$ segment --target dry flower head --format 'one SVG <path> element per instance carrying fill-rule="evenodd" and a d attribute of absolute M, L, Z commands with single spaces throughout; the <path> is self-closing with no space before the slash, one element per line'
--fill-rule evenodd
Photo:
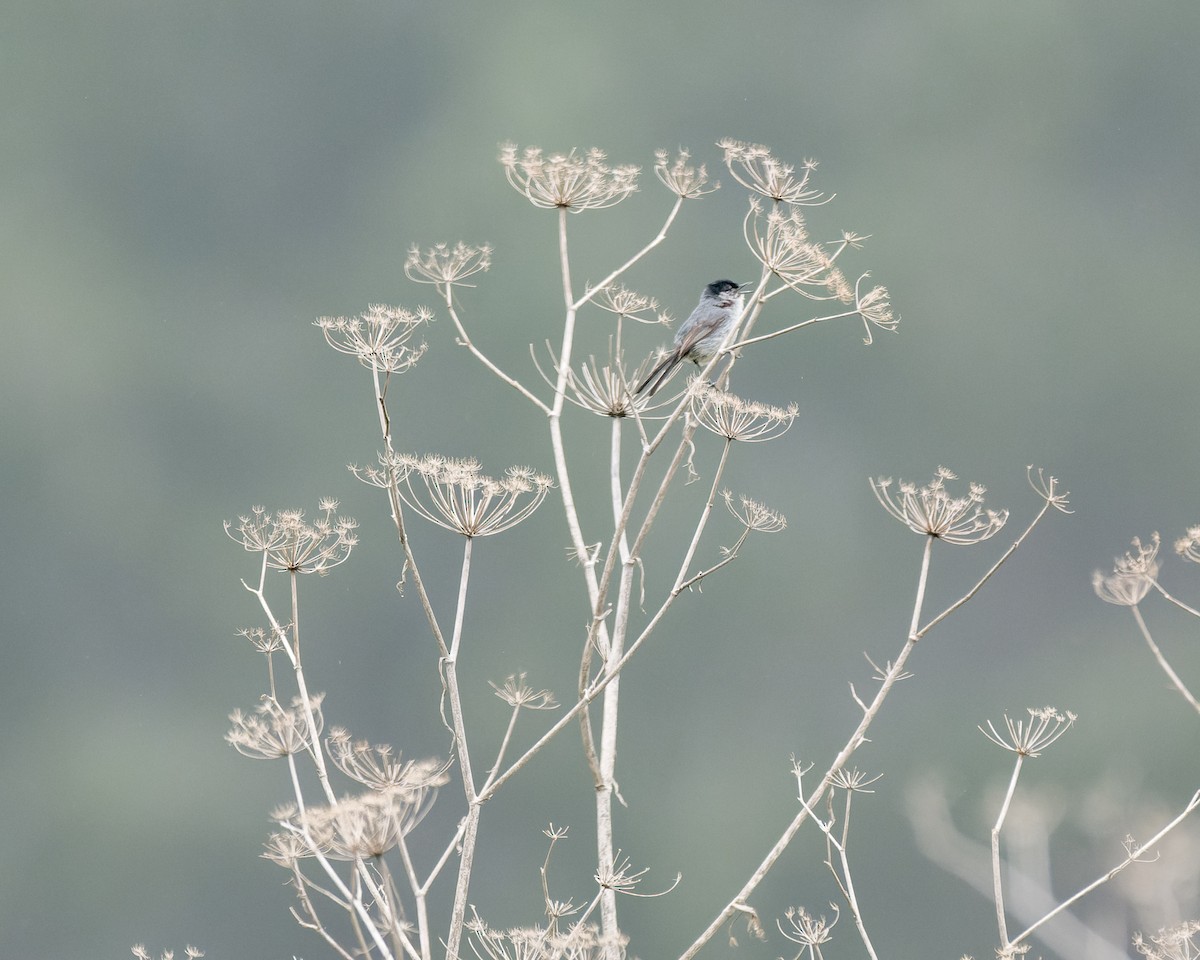
<path fill-rule="evenodd" d="M 321 707 L 324 693 L 309 695 L 307 706 L 300 695 L 294 697 L 290 708 L 285 708 L 273 697 L 265 696 L 250 715 L 235 709 L 229 716 L 232 726 L 225 736 L 225 740 L 243 755 L 253 759 L 276 759 L 302 753 L 311 749 L 314 734 L 319 737 L 324 722 Z"/>
<path fill-rule="evenodd" d="M 482 473 L 480 463 L 472 458 L 453 458 L 432 454 L 423 456 L 389 453 L 380 455 L 380 467 L 350 468 L 364 482 L 387 489 L 394 484 L 400 496 L 409 507 L 438 526 L 470 538 L 493 535 L 510 529 L 531 515 L 542 502 L 554 484 L 549 477 L 523 465 L 510 467 L 502 478 L 496 479 Z"/>
<path fill-rule="evenodd" d="M 600 209 L 612 206 L 636 192 L 639 167 L 631 165 L 610 166 L 603 151 L 593 148 L 582 154 L 573 149 L 568 153 L 545 154 L 541 148 L 529 146 L 520 151 L 514 143 L 501 144 L 500 160 L 510 184 L 536 206 L 551 209 L 564 209 L 576 213 L 590 209 Z"/>
<path fill-rule="evenodd" d="M 952 497 L 945 489 L 945 482 L 958 479 L 956 475 L 945 467 L 939 466 L 929 484 L 919 487 L 914 483 L 901 480 L 894 495 L 891 489 L 893 482 L 892 478 L 882 477 L 870 481 L 872 489 L 885 510 L 915 533 L 927 535 L 954 544 L 974 544 L 990 538 L 1003 527 L 1008 517 L 1008 510 L 996 511 L 982 507 L 986 488 L 978 483 L 970 483 L 966 497 Z"/>
<path fill-rule="evenodd" d="M 485 244 L 476 246 L 458 242 L 451 246 L 445 243 L 437 243 L 423 251 L 415 244 L 410 247 L 404 265 L 404 272 L 410 280 L 420 283 L 434 284 L 439 287 L 472 286 L 464 281 L 478 272 L 489 270 L 491 264 L 492 246 Z"/>
<path fill-rule="evenodd" d="M 833 199 L 812 188 L 809 183 L 812 173 L 818 164 L 816 160 L 805 160 L 798 170 L 792 165 L 784 163 L 773 156 L 768 147 L 724 138 L 716 144 L 724 151 L 724 161 L 734 179 L 743 186 L 774 201 L 800 205 L 819 205 Z"/>
<path fill-rule="evenodd" d="M 672 159 L 667 149 L 656 150 L 654 169 L 657 178 L 670 190 L 682 199 L 694 199 L 720 188 L 719 181 L 708 187 L 708 175 L 704 165 L 694 166 L 690 163 L 690 152 L 680 148 Z"/>
<path fill-rule="evenodd" d="M 241 543 L 247 551 L 264 553 L 268 568 L 299 573 L 326 573 L 346 560 L 357 541 L 355 520 L 337 515 L 338 500 L 324 497 L 319 503 L 321 516 L 308 522 L 302 510 L 289 509 L 268 513 L 263 506 L 253 506 L 249 516 L 240 516 L 236 525 L 230 522 L 224 524 L 227 535 L 236 542 Z"/>
<path fill-rule="evenodd" d="M 777 438 L 787 432 L 798 415 L 798 406 L 794 403 L 785 408 L 741 398 L 693 378 L 689 387 L 692 413 L 700 424 L 713 433 L 732 441 L 749 442 L 762 442 Z"/>
<path fill-rule="evenodd" d="M 412 367 L 423 355 L 428 347 L 425 343 L 410 346 L 409 342 L 418 328 L 433 320 L 433 313 L 425 307 L 418 307 L 415 311 L 384 305 L 371 305 L 366 312 L 356 317 L 322 317 L 313 322 L 320 327 L 329 345 L 338 351 L 356 357 L 363 366 L 383 373 L 401 373 Z"/>
<path fill-rule="evenodd" d="M 1065 734 L 1078 717 L 1070 711 L 1060 713 L 1055 707 L 1047 706 L 1040 708 L 1027 708 L 1029 720 L 1013 720 L 1005 713 L 1004 720 L 1007 735 L 1001 735 L 991 721 L 987 721 L 987 729 L 979 725 L 980 731 L 991 741 L 1001 747 L 1023 757 L 1034 758 Z"/>
<path fill-rule="evenodd" d="M 1107 575 L 1098 570 L 1093 573 L 1093 587 L 1098 597 L 1109 603 L 1125 606 L 1137 606 L 1155 585 L 1159 569 L 1157 556 L 1160 545 L 1160 535 L 1155 531 L 1151 536 L 1149 544 L 1145 544 L 1137 537 L 1133 538 L 1130 550 L 1120 557 L 1114 559 L 1113 574 Z"/>

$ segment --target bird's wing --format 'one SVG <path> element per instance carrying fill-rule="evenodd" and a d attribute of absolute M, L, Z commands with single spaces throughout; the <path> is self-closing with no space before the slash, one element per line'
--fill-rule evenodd
<path fill-rule="evenodd" d="M 677 351 L 681 357 L 688 355 L 697 343 L 714 334 L 728 318 L 723 312 L 715 311 L 710 315 L 698 320 L 689 327 L 684 335 L 677 343 Z"/>

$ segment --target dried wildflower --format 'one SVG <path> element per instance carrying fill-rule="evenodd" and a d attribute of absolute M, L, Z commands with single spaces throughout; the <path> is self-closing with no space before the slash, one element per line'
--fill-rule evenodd
<path fill-rule="evenodd" d="M 1174 547 L 1176 553 L 1185 559 L 1194 562 L 1200 562 L 1200 525 L 1195 525 L 1187 528 L 1185 536 L 1176 540 Z"/>
<path fill-rule="evenodd" d="M 566 209 L 576 213 L 588 209 L 600 209 L 613 206 L 637 190 L 638 167 L 630 165 L 610 167 L 603 151 L 593 148 L 581 156 L 574 150 L 567 154 L 552 154 L 546 157 L 540 148 L 528 147 L 519 153 L 516 144 L 502 144 L 500 159 L 510 184 L 537 207 Z"/>
<path fill-rule="evenodd" d="M 445 243 L 438 243 L 422 252 L 416 244 L 410 247 L 404 266 L 405 275 L 414 282 L 434 284 L 440 287 L 463 286 L 474 286 L 463 281 L 479 272 L 489 270 L 491 262 L 492 248 L 489 244 L 474 246 L 459 242 L 452 247 Z"/>
<path fill-rule="evenodd" d="M 131 947 L 131 951 L 134 957 L 138 960 L 152 960 L 152 956 L 143 944 L 136 944 Z M 204 957 L 205 953 L 201 950 L 190 945 L 184 947 L 186 960 L 197 960 Z M 160 954 L 160 960 L 174 960 L 175 955 L 173 950 L 167 949 Z"/>
<path fill-rule="evenodd" d="M 1145 597 L 1154 584 L 1153 577 L 1117 574 L 1107 576 L 1098 570 L 1093 573 L 1093 590 L 1099 598 L 1111 604 L 1123 606 L 1137 606 Z"/>
<path fill-rule="evenodd" d="M 245 628 L 237 631 L 237 635 L 246 638 L 259 653 L 267 655 L 284 650 L 287 638 L 283 628 L 277 629 L 273 627 L 269 632 L 261 628 Z"/>
<path fill-rule="evenodd" d="M 433 758 L 403 761 L 402 754 L 385 744 L 371 744 L 365 740 L 354 740 L 344 728 L 336 727 L 326 740 L 333 763 L 348 777 L 374 790 L 398 790 L 412 793 L 437 788 L 449 782 L 448 763 Z"/>
<path fill-rule="evenodd" d="M 423 343 L 413 346 L 408 343 L 418 328 L 433 319 L 433 313 L 424 307 L 418 307 L 415 312 L 403 308 L 384 305 L 371 305 L 366 312 L 356 317 L 320 317 L 313 323 L 321 328 L 328 343 L 336 350 L 356 357 L 363 366 L 380 372 L 401 373 L 412 367 L 425 353 L 427 346 Z"/>
<path fill-rule="evenodd" d="M 556 709 L 559 705 L 552 692 L 544 689 L 535 691 L 525 682 L 526 673 L 518 675 L 509 675 L 500 687 L 492 681 L 488 681 L 497 696 L 515 709 L 521 708 L 535 710 Z"/>
<path fill-rule="evenodd" d="M 744 496 L 740 497 L 740 509 L 734 506 L 732 493 L 728 490 L 722 490 L 721 495 L 730 513 L 749 530 L 764 533 L 780 532 L 787 527 L 786 517 L 781 513 L 766 506 L 760 502 Z"/>
<path fill-rule="evenodd" d="M 357 541 L 355 520 L 337 515 L 338 500 L 326 497 L 319 504 L 323 516 L 311 522 L 305 522 L 303 510 L 282 510 L 272 514 L 260 506 L 252 506 L 252 516 L 240 516 L 235 527 L 230 521 L 224 524 L 227 535 L 236 542 L 241 543 L 247 551 L 264 553 L 269 568 L 301 573 L 317 572 L 323 575 L 346 560 Z"/>
<path fill-rule="evenodd" d="M 967 497 L 952 498 L 944 488 L 945 481 L 958 479 L 949 469 L 939 466 L 931 482 L 920 488 L 911 482 L 899 481 L 898 496 L 893 497 L 890 488 L 893 482 L 891 478 L 872 479 L 870 483 L 876 497 L 889 514 L 909 527 L 913 532 L 934 537 L 953 544 L 974 544 L 990 538 L 1003 527 L 1008 517 L 1008 511 L 983 510 L 982 505 L 986 488 L 978 483 L 970 483 Z"/>
<path fill-rule="evenodd" d="M 830 904 L 835 913 L 832 922 L 827 922 L 824 914 L 818 918 L 809 914 L 803 906 L 790 907 L 784 912 L 789 926 L 785 928 L 777 919 L 777 925 L 780 931 L 787 939 L 811 949 L 816 949 L 819 956 L 819 946 L 831 940 L 831 932 L 840 918 L 840 910 L 835 904 Z"/>
<path fill-rule="evenodd" d="M 844 276 L 834 265 L 834 258 L 821 244 L 810 240 L 801 210 L 790 208 L 787 213 L 776 205 L 763 217 L 761 203 L 755 198 L 751 198 L 750 208 L 744 220 L 744 236 L 753 255 L 785 284 L 805 297 L 815 300 L 841 299 L 849 288 Z"/>
<path fill-rule="evenodd" d="M 1066 733 L 1076 720 L 1077 716 L 1069 711 L 1060 714 L 1053 706 L 1040 708 L 1027 708 L 1030 721 L 1014 721 L 1005 713 L 1004 720 L 1007 732 L 1007 739 L 999 733 L 991 721 L 987 721 L 987 729 L 978 727 L 992 742 L 1005 749 L 1024 757 L 1035 758 L 1045 749 Z"/>
<path fill-rule="evenodd" d="M 1196 941 L 1196 937 L 1200 932 L 1200 921 L 1186 921 L 1177 925 L 1160 928 L 1157 933 L 1150 936 L 1150 944 L 1146 943 L 1140 932 L 1135 935 L 1132 942 L 1138 952 L 1153 960 L 1200 960 L 1200 945 Z"/>
<path fill-rule="evenodd" d="M 774 157 L 766 146 L 746 143 L 731 139 L 723 139 L 716 144 L 724 150 L 724 161 L 734 179 L 743 186 L 774 201 L 802 205 L 819 205 L 831 201 L 833 196 L 826 197 L 809 186 L 811 175 L 818 162 L 814 160 L 804 160 L 797 176 L 795 166 L 783 163 Z"/>
<path fill-rule="evenodd" d="M 470 933 L 473 949 L 480 960 L 599 960 L 604 957 L 622 960 L 626 956 L 627 938 L 622 935 L 609 936 L 601 933 L 596 924 L 580 923 L 572 925 L 564 932 L 559 932 L 552 920 L 551 926 L 514 928 L 503 931 L 492 929 L 477 915 L 465 925 Z"/>
<path fill-rule="evenodd" d="M 883 774 L 879 774 L 872 777 L 861 772 L 856 768 L 849 770 L 842 768 L 831 779 L 831 786 L 853 792 L 874 793 L 867 788 L 882 778 Z"/>
<path fill-rule="evenodd" d="M 572 369 L 566 370 L 566 398 L 579 407 L 601 416 L 622 418 L 634 415 L 635 410 L 644 410 L 652 405 L 648 396 L 635 394 L 635 388 L 655 361 L 654 357 L 646 358 L 633 372 L 626 372 L 622 351 L 612 351 L 611 345 L 607 364 L 602 365 L 595 356 L 589 356 L 586 362 L 581 363 L 578 372 Z M 549 372 L 544 370 L 534 353 L 534 363 L 543 380 L 552 388 L 557 388 L 558 360 L 551 347 L 550 354 L 553 366 Z"/>
<path fill-rule="evenodd" d="M 705 166 L 694 167 L 689 164 L 690 154 L 687 150 L 679 149 L 673 160 L 666 149 L 655 150 L 655 174 L 666 187 L 682 199 L 694 199 L 720 188 L 719 182 L 715 182 L 707 190 L 708 176 Z"/>
<path fill-rule="evenodd" d="M 344 797 L 335 804 L 308 807 L 290 827 L 299 831 L 328 857 L 343 860 L 355 860 L 381 856 L 396 845 L 400 839 L 418 825 L 428 811 L 430 804 L 418 805 L 407 792 L 399 790 L 371 791 L 358 796 Z"/>
<path fill-rule="evenodd" d="M 601 888 L 613 890 L 618 893 L 635 896 L 643 896 L 635 892 L 638 884 L 648 871 L 648 867 L 634 872 L 631 868 L 631 862 L 628 857 L 622 857 L 619 849 L 614 858 L 614 863 L 612 867 L 596 873 L 594 879 Z"/>
<path fill-rule="evenodd" d="M 622 285 L 608 285 L 601 290 L 591 299 L 597 306 L 622 318 L 629 318 L 645 324 L 668 323 L 670 319 L 662 313 L 650 318 L 641 315 L 647 312 L 659 310 L 659 302 L 654 298 L 641 294 Z"/>
<path fill-rule="evenodd" d="M 883 286 L 875 286 L 864 294 L 860 293 L 861 282 L 869 277 L 870 273 L 865 273 L 856 281 L 854 293 L 855 308 L 864 323 L 866 334 L 863 342 L 868 345 L 872 344 L 871 324 L 890 332 L 895 332 L 901 319 L 893 315 L 887 289 Z"/>
<path fill-rule="evenodd" d="M 510 529 L 531 515 L 542 502 L 553 485 L 552 479 L 528 467 L 510 466 L 502 479 L 496 479 L 482 474 L 478 460 L 452 458 L 436 455 L 380 454 L 381 468 L 350 468 L 361 480 L 386 489 L 395 483 L 398 493 L 408 506 L 433 523 L 469 538 L 493 535 Z"/>
<path fill-rule="evenodd" d="M 798 415 L 798 406 L 792 403 L 786 409 L 767 404 L 743 399 L 694 379 L 690 388 L 692 412 L 702 426 L 725 439 L 746 442 L 761 442 L 773 439 L 786 433 Z"/>
<path fill-rule="evenodd" d="M 273 697 L 265 696 L 252 714 L 248 715 L 239 710 L 233 711 L 228 717 L 233 725 L 223 738 L 240 753 L 253 759 L 275 759 L 298 754 L 311 749 L 313 732 L 319 735 L 324 723 L 321 707 L 324 693 L 309 695 L 308 701 L 312 712 L 312 725 L 302 697 L 293 697 L 291 708 L 284 708 Z"/>
<path fill-rule="evenodd" d="M 665 399 L 656 404 L 648 394 L 635 394 L 636 385 L 648 374 L 656 358 L 652 354 L 627 375 L 620 361 L 600 366 L 594 357 L 589 357 L 587 362 L 580 365 L 579 372 L 568 371 L 567 385 L 571 393 L 570 399 L 577 405 L 598 415 L 610 417 L 632 417 L 635 411 L 642 411 L 669 402 Z"/>
<path fill-rule="evenodd" d="M 1068 508 L 1070 491 L 1058 492 L 1058 479 L 1052 476 L 1046 477 L 1043 469 L 1028 465 L 1027 470 L 1027 478 L 1031 487 L 1046 503 L 1062 513 L 1069 514 L 1073 512 Z M 1033 474 L 1036 468 L 1036 480 Z"/>
<path fill-rule="evenodd" d="M 1102 600 L 1116 605 L 1135 606 L 1146 596 L 1155 583 L 1160 568 L 1156 558 L 1160 544 L 1159 533 L 1153 532 L 1149 545 L 1144 545 L 1136 536 L 1132 541 L 1132 549 L 1114 560 L 1114 572 L 1107 576 L 1098 570 L 1093 573 L 1093 586 L 1096 593 Z"/>
<path fill-rule="evenodd" d="M 264 843 L 264 851 L 260 856 L 280 866 L 295 870 L 299 861 L 313 855 L 313 850 L 304 840 L 301 836 L 289 831 L 273 832 Z"/>
<path fill-rule="evenodd" d="M 549 931 L 540 927 L 512 928 L 504 931 L 492 929 L 477 915 L 465 925 L 469 931 L 472 947 L 477 957 L 493 960 L 542 960 L 549 956 Z"/>

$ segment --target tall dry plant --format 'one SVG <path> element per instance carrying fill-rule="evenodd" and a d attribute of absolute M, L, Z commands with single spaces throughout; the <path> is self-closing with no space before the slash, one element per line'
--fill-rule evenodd
<path fill-rule="evenodd" d="M 719 144 L 728 173 L 749 194 L 742 230 L 759 275 L 744 287 L 747 306 L 718 355 L 653 398 L 634 391 L 657 357 L 629 357 L 624 340 L 631 323 L 664 322 L 657 300 L 624 285 L 626 274 L 666 241 L 684 207 L 719 187 L 687 153 L 657 152 L 652 170 L 671 202 L 661 227 L 647 242 L 582 289 L 576 281 L 570 241 L 572 216 L 613 207 L 639 192 L 640 169 L 611 163 L 600 150 L 556 154 L 504 144 L 499 158 L 510 186 L 556 222 L 563 317 L 547 354 L 534 360 L 541 381 L 503 367 L 475 341 L 459 289 L 479 283 L 491 264 L 491 246 L 450 243 L 411 248 L 404 268 L 409 280 L 433 287 L 461 345 L 478 361 L 479 372 L 518 394 L 528 406 L 530 430 L 546 430 L 548 473 L 517 465 L 492 476 L 475 460 L 408 452 L 389 387 L 428 352 L 418 336 L 435 315 L 424 308 L 373 306 L 360 315 L 316 321 L 331 348 L 356 358 L 369 377 L 381 446 L 373 463 L 351 469 L 388 499 L 408 601 L 420 605 L 437 658 L 442 717 L 451 735 L 451 756 L 418 760 L 325 724 L 327 705 L 304 670 L 300 593 L 305 573 L 329 574 L 348 559 L 360 534 L 333 499 L 320 500 L 316 514 L 259 507 L 225 526 L 231 538 L 257 557 L 257 574 L 243 583 L 261 607 L 262 624 L 242 632 L 267 663 L 267 691 L 253 711 L 233 713 L 228 742 L 246 756 L 285 762 L 293 794 L 276 812 L 266 855 L 290 873 L 296 920 L 344 960 L 459 958 L 619 958 L 636 952 L 621 929 L 621 897 L 669 893 L 641 889 L 644 872 L 623 855 L 612 822 L 620 726 L 620 681 L 684 593 L 741 559 L 749 536 L 783 531 L 784 515 L 752 497 L 723 488 L 731 458 L 753 456 L 752 443 L 783 442 L 798 413 L 731 392 L 738 360 L 769 340 L 840 319 L 862 323 L 865 343 L 899 326 L 886 289 L 844 265 L 866 238 L 844 231 L 832 242 L 813 238 L 807 211 L 831 200 L 814 185 L 816 163 L 785 164 L 763 146 L 727 140 Z M 825 837 L 827 868 L 840 899 L 830 919 L 797 905 L 775 922 L 796 957 L 820 957 L 843 910 L 865 955 L 888 956 L 854 884 L 849 844 L 852 800 L 876 781 L 852 764 L 922 640 L 977 595 L 1051 512 L 1069 513 L 1066 493 L 1042 469 L 1027 469 L 1036 504 L 1018 535 L 997 551 L 990 542 L 1006 531 L 1010 513 L 985 506 L 985 489 L 939 466 L 927 483 L 874 478 L 870 485 L 884 510 L 923 540 L 910 615 L 891 658 L 877 665 L 869 689 L 850 688 L 859 716 L 832 757 L 795 759 L 797 801 L 794 816 L 773 838 L 764 834 L 761 860 L 745 877 L 728 877 L 729 893 L 678 958 L 691 960 L 735 919 L 761 935 L 765 926 L 754 906 L 756 891 L 805 824 Z M 466 622 L 475 540 L 503 534 L 539 510 L 560 510 L 590 625 L 577 636 L 578 686 L 563 700 L 515 675 L 491 687 L 511 713 L 496 756 L 480 757 L 465 714 L 459 667 L 468 650 Z M 498 930 L 484 920 L 489 892 L 472 883 L 484 807 L 569 727 L 577 730 L 595 794 L 595 888 L 577 900 L 555 898 L 542 870 L 545 917 L 525 927 Z M 1001 839 L 1022 766 L 1067 732 L 1075 717 L 1052 708 L 1036 708 L 1027 718 L 984 727 L 988 738 L 1015 756 L 1014 770 L 990 839 L 999 956 L 1024 954 L 1042 925 L 1119 870 L 1120 866 L 1013 934 L 1009 929 Z M 699 451 L 713 458 L 705 499 L 688 533 L 675 544 L 669 588 L 647 596 L 644 552 L 666 503 L 698 469 Z M 608 491 L 602 514 L 580 508 L 564 436 L 572 407 L 608 419 Z M 458 537 L 462 567 L 452 609 L 440 609 L 427 582 L 428 558 L 413 547 L 412 523 L 429 522 Z M 1105 599 L 1131 607 L 1150 647 L 1191 704 L 1197 704 L 1150 639 L 1136 605 L 1155 584 L 1153 556 L 1142 551 L 1096 586 Z M 940 611 L 925 608 L 934 554 L 973 547 L 956 565 L 978 564 L 970 589 Z M 431 862 L 417 863 L 408 840 L 435 803 L 454 805 L 462 814 Z M 710 519 L 723 508 L 741 531 L 730 548 L 708 548 Z M 579 344 L 583 311 L 604 311 L 612 320 L 601 343 Z M 1151 841 L 1130 844 L 1124 866 L 1140 858 L 1200 802 L 1196 796 Z M 1148 956 L 1191 938 L 1194 925 L 1138 942 Z M 516 737 L 518 716 L 558 710 L 528 742 Z M 448 913 L 431 908 L 431 891 L 438 885 L 453 892 Z M 773 317 L 794 315 L 800 303 L 813 315 L 770 327 Z M 582 516 L 608 515 L 602 530 L 586 526 Z M 551 852 L 565 832 L 546 830 Z M 301 788 L 315 772 L 316 793 Z M 431 549 L 453 549 L 453 535 Z"/>

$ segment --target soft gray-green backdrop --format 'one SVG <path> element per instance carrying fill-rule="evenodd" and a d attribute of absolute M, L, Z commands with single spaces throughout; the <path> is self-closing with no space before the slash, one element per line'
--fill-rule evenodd
<path fill-rule="evenodd" d="M 553 215 L 529 207 L 505 184 L 496 158 L 498 142 L 605 148 L 614 161 L 649 165 L 654 147 L 689 146 L 726 188 L 685 212 L 669 243 L 630 278 L 681 317 L 706 280 L 753 273 L 739 234 L 744 195 L 719 169 L 718 137 L 763 141 L 789 160 L 819 158 L 818 186 L 839 196 L 811 216 L 819 237 L 847 228 L 873 237 L 851 263 L 890 287 L 902 330 L 865 348 L 853 323 L 817 328 L 747 356 L 760 397 L 802 408 L 788 439 L 737 459 L 731 483 L 788 513 L 787 534 L 752 541 L 738 566 L 683 603 L 626 679 L 619 842 L 659 887 L 684 872 L 672 896 L 627 907 L 638 956 L 673 957 L 740 884 L 795 809 L 788 754 L 825 762 L 855 718 L 845 681 L 868 685 L 864 651 L 891 657 L 904 630 L 921 543 L 877 508 L 865 480 L 884 473 L 922 481 L 945 462 L 1024 522 L 1038 505 L 1023 481 L 1027 462 L 1046 466 L 1072 489 L 1076 515 L 1054 518 L 977 601 L 923 644 L 859 765 L 887 776 L 859 808 L 859 891 L 879 945 L 889 956 L 989 956 L 995 939 L 988 902 L 920 857 L 903 807 L 906 788 L 927 775 L 944 776 L 962 830 L 983 841 L 1008 758 L 982 741 L 975 724 L 1045 702 L 1080 712 L 1079 727 L 1028 774 L 1066 813 L 1053 876 L 1061 893 L 1116 861 L 1125 829 L 1144 836 L 1197 786 L 1196 720 L 1158 675 L 1127 614 L 1092 597 L 1089 572 L 1156 528 L 1169 540 L 1199 518 L 1195 274 L 1200 237 L 1200 6 L 1185 2 L 1007 2 L 481 3 L 12 0 L 0 39 L 0 429 L 5 522 L 0 601 L 0 957 L 57 960 L 126 956 L 130 944 L 205 946 L 210 958 L 323 956 L 323 945 L 289 920 L 282 871 L 257 857 L 270 806 L 287 795 L 283 768 L 242 759 L 221 742 L 229 709 L 254 706 L 264 670 L 233 631 L 259 622 L 238 581 L 254 567 L 220 527 L 252 504 L 310 507 L 330 493 L 362 521 L 362 548 L 333 578 L 305 583 L 311 673 L 334 721 L 418 756 L 442 751 L 432 654 L 411 600 L 395 594 L 396 553 L 380 497 L 343 470 L 376 450 L 374 421 L 364 372 L 326 348 L 310 320 L 383 302 L 432 302 L 400 272 L 410 242 L 492 241 L 496 265 L 464 299 L 477 336 L 509 369 L 529 373 L 527 346 L 554 331 Z M 524 529 L 479 545 L 465 675 L 479 729 L 498 721 L 483 682 L 523 668 L 567 697 L 586 608 L 562 551 L 561 512 L 551 503 Z M 589 793 L 572 732 L 486 813 L 475 904 L 498 925 L 537 921 L 541 829 L 550 819 L 574 828 L 554 875 L 560 897 L 588 898 Z M 401 447 L 549 467 L 543 423 L 457 349 L 444 319 L 430 330 L 431 355 L 397 387 Z M 670 198 L 648 177 L 641 194 L 612 212 L 576 217 L 577 279 L 596 278 L 652 233 Z M 808 835 L 755 903 L 768 919 L 793 902 L 824 912 L 834 892 Z M 1120 944 L 1132 929 L 1197 913 L 1194 870 L 1135 919 L 1110 900 L 1098 924 Z M 936 555 L 933 602 L 949 600 L 999 553 L 1001 543 Z M 1159 638 L 1185 677 L 1200 681 L 1195 625 L 1156 609 Z M 451 599 L 457 543 L 419 527 L 440 601 Z M 1169 559 L 1163 577 L 1183 596 L 1200 596 L 1198 570 Z M 605 423 L 575 416 L 576 453 L 606 444 Z M 1118 824 L 1102 846 L 1085 825 L 1108 802 Z M 787 943 L 755 944 L 739 929 L 744 956 L 779 957 Z M 847 923 L 828 956 L 859 956 Z M 429 833 L 458 816 L 449 792 Z M 664 337 L 636 330 L 647 352 Z"/>

